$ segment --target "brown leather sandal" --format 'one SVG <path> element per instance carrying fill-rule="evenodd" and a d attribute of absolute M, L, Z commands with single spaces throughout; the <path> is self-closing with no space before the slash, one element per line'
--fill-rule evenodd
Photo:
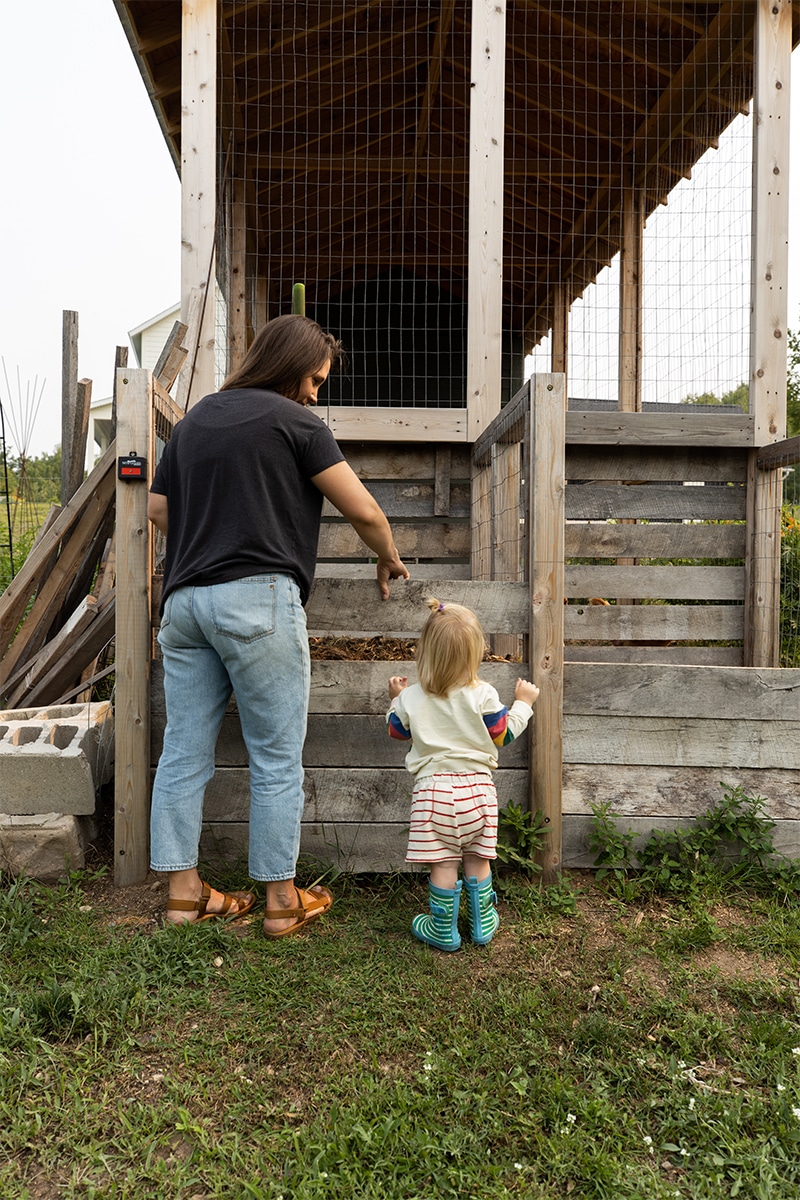
<path fill-rule="evenodd" d="M 212 919 L 232 920 L 244 915 L 252 909 L 256 899 L 255 895 L 249 892 L 222 893 L 224 900 L 222 908 L 218 911 L 207 911 L 207 906 L 211 896 L 211 888 L 203 881 L 201 897 L 196 901 L 169 899 L 167 905 L 167 911 L 184 911 L 191 912 L 195 911 L 199 914 L 195 921 L 204 921 Z M 238 902 L 238 908 L 234 907 Z"/>
<path fill-rule="evenodd" d="M 272 931 L 264 930 L 265 936 L 272 940 L 297 933 L 313 920 L 327 912 L 333 904 L 333 897 L 329 889 L 316 885 L 310 889 L 296 888 L 299 905 L 295 908 L 279 910 L 265 910 L 264 917 L 271 920 L 293 917 L 297 918 L 294 924 L 280 931 Z"/>

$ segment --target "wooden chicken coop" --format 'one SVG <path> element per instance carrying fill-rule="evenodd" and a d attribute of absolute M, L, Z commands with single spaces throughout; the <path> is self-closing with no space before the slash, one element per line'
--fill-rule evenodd
<path fill-rule="evenodd" d="M 636 835 L 686 822 L 712 805 L 723 781 L 767 796 L 783 851 L 800 852 L 800 668 L 779 665 L 781 481 L 800 456 L 785 427 L 790 59 L 800 35 L 800 11 L 787 0 L 369 0 L 284 2 L 225 0 L 114 0 L 182 183 L 182 367 L 171 397 L 172 373 L 118 372 L 118 437 L 154 462 L 175 421 L 241 359 L 256 329 L 291 306 L 293 285 L 304 283 L 306 313 L 345 341 L 350 361 L 317 410 L 388 515 L 413 579 L 380 605 L 366 548 L 334 511 L 326 508 L 308 626 L 312 637 L 416 637 L 428 592 L 474 606 L 494 643 L 485 674 L 510 699 L 517 674 L 528 673 L 542 688 L 529 744 L 513 747 L 496 775 L 501 802 L 540 808 L 546 817 L 545 879 L 564 865 L 587 865 L 592 804 L 606 800 Z M 385 734 L 386 679 L 414 664 L 345 659 L 313 662 L 302 851 L 357 871 L 402 868 L 410 788 L 401 753 Z M 158 662 L 151 663 L 155 578 L 141 493 L 121 485 L 118 498 L 116 834 L 118 883 L 140 879 L 147 868 L 147 807 L 164 721 Z M 246 843 L 249 776 L 234 705 L 219 736 L 216 774 L 207 794 L 203 853 L 236 856 Z M 693 180 L 734 137 L 747 147 L 740 168 L 704 189 Z M 694 236 L 682 260 L 680 228 L 656 236 L 662 216 L 679 210 L 689 194 Z M 724 370 L 741 372 L 743 403 L 722 404 L 716 390 L 736 390 Z M 579 326 L 602 288 L 609 320 Z"/>

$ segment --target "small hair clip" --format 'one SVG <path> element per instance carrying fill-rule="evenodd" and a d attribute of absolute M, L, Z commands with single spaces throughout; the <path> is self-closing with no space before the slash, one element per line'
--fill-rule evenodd
<path fill-rule="evenodd" d="M 439 612 L 443 612 L 445 606 L 443 602 L 439 602 L 438 606 L 438 610 Z"/>

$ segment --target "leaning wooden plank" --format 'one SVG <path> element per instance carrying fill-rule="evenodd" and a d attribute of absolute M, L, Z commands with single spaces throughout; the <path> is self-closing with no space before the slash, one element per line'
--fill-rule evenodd
<path fill-rule="evenodd" d="M 428 614 L 426 599 L 430 595 L 460 603 L 476 611 L 487 634 L 526 632 L 528 623 L 528 586 L 524 583 L 498 583 L 479 581 L 398 581 L 394 583 L 389 601 L 382 601 L 375 583 L 332 579 L 318 579 L 314 583 L 307 608 L 309 632 L 313 634 L 345 633 L 349 636 L 404 630 L 411 636 L 417 636 Z"/>
<path fill-rule="evenodd" d="M 780 466 L 788 466 L 800 464 L 800 435 L 797 435 L 766 446 L 759 447 L 757 454 L 757 467 L 762 470 Z"/>
<path fill-rule="evenodd" d="M 565 636 L 567 640 L 656 640 L 661 641 L 738 640 L 743 636 L 744 617 L 742 605 L 673 605 L 601 606 L 569 604 L 565 608 Z"/>
<path fill-rule="evenodd" d="M 394 525 L 393 530 L 399 553 L 405 558 L 424 558 L 465 557 L 469 556 L 470 534 L 469 522 L 440 522 L 433 520 L 428 523 L 418 522 Z M 320 558 L 347 558 L 370 557 L 371 552 L 348 523 L 323 523 L 320 530 L 318 553 Z"/>
<path fill-rule="evenodd" d="M 104 519 L 100 524 L 80 563 L 76 569 L 60 610 L 57 614 L 48 635 L 52 636 L 68 617 L 83 596 L 90 592 L 102 558 L 115 527 L 115 506 L 110 504 Z"/>
<path fill-rule="evenodd" d="M 601 597 L 605 598 L 626 597 L 638 599 L 693 599 L 742 601 L 744 597 L 744 567 L 680 566 L 589 566 L 566 566 L 565 571 L 565 595 L 570 598 Z"/>
<path fill-rule="evenodd" d="M 84 505 L 81 517 L 71 532 L 45 582 L 38 590 L 33 606 L 24 619 L 0 666 L 0 686 L 28 658 L 39 649 L 61 604 L 74 576 L 100 525 L 105 521 L 109 508 L 113 504 L 115 481 L 113 472 L 107 470 L 98 481 L 90 500 Z M 58 527 L 59 521 L 55 521 L 51 533 Z"/>
<path fill-rule="evenodd" d="M 564 866 L 572 868 L 590 868 L 595 865 L 595 856 L 588 848 L 589 837 L 593 818 L 577 815 L 564 817 Z M 641 848 L 655 829 L 667 832 L 690 828 L 693 822 L 678 818 L 663 818 L 656 821 L 646 817 L 631 817 L 619 822 L 620 828 L 633 830 L 634 836 L 634 850 Z M 772 833 L 776 853 L 791 858 L 800 857 L 800 821 L 778 821 Z"/>
<path fill-rule="evenodd" d="M 701 718 L 710 717 L 735 721 L 792 721 L 800 719 L 800 668 L 764 669 L 727 667 L 584 663 L 569 665 L 565 670 L 564 708 L 571 715 L 581 714 L 648 717 Z"/>
<path fill-rule="evenodd" d="M 114 529 L 108 541 L 100 562 L 92 593 L 99 603 L 115 588 L 116 576 L 116 530 Z M 75 703 L 88 703 L 91 699 L 91 685 L 97 678 L 101 670 L 100 660 L 103 655 L 99 655 L 86 666 L 81 676 L 82 681 L 87 682 L 87 693 L 75 697 Z"/>
<path fill-rule="evenodd" d="M 693 524 L 681 522 L 629 525 L 620 525 L 604 520 L 596 522 L 567 522 L 565 529 L 565 551 L 567 558 L 613 558 L 626 557 L 668 559 L 743 559 L 745 554 L 746 530 L 744 522 L 736 524 Z"/>
<path fill-rule="evenodd" d="M 62 365 L 61 446 L 62 450 L 61 467 L 61 490 L 60 495 L 62 506 L 67 504 L 81 480 L 75 482 L 72 473 L 74 458 L 72 447 L 78 403 L 78 336 L 79 314 L 72 310 L 62 310 Z"/>
<path fill-rule="evenodd" d="M 670 447 L 612 446 L 602 449 L 587 445 L 569 445 L 566 452 L 566 470 L 568 480 L 662 482 L 686 481 L 703 482 L 744 482 L 746 478 L 746 456 L 743 450 L 687 447 Z"/>
<path fill-rule="evenodd" d="M 741 721 L 694 718 L 566 715 L 564 719 L 564 762 L 645 765 L 668 765 L 796 769 L 800 768 L 800 721 Z"/>
<path fill-rule="evenodd" d="M 591 814 L 593 804 L 608 803 L 613 812 L 627 816 L 656 817 L 700 817 L 723 799 L 723 785 L 730 788 L 741 787 L 748 796 L 763 797 L 767 802 L 765 813 L 769 819 L 800 819 L 800 771 L 792 770 L 715 767 L 609 765 L 593 764 L 565 764 L 563 800 L 565 813 Z"/>
<path fill-rule="evenodd" d="M 176 320 L 153 369 L 153 374 L 159 385 L 169 392 L 189 352 L 184 344 L 188 330 L 188 325 Z"/>
<path fill-rule="evenodd" d="M 59 662 L 72 643 L 95 618 L 97 605 L 96 597 L 89 595 L 84 598 L 56 635 L 47 642 L 32 659 L 25 663 L 4 685 L 4 705 L 9 708 L 20 707 L 21 698 L 31 690 L 35 684 L 49 672 L 54 664 Z"/>
<path fill-rule="evenodd" d="M 567 411 L 566 416 L 566 443 L 611 444 L 632 444 L 656 446 L 750 447 L 753 443 L 754 418 L 746 414 L 722 414 L 710 416 L 684 411 L 684 406 L 677 406 L 677 413 L 636 413 Z"/>
<path fill-rule="evenodd" d="M 571 483 L 566 492 L 566 520 L 606 520 L 610 518 L 641 518 L 657 520 L 741 520 L 745 517 L 746 490 L 743 485 L 697 487 L 678 484 L 659 484 L 655 483 L 610 485 Z"/>
<path fill-rule="evenodd" d="M 93 470 L 72 498 L 69 504 L 59 512 L 47 531 L 35 544 L 22 567 L 0 598 L 0 659 L 4 655 L 30 599 L 41 583 L 44 572 L 60 542 L 73 528 L 80 519 L 86 505 L 92 500 L 96 503 L 98 491 L 104 491 L 106 475 L 111 472 L 116 460 L 116 445 L 112 442 Z"/>
<path fill-rule="evenodd" d="M 62 694 L 78 682 L 85 667 L 93 661 L 114 636 L 115 600 L 113 592 L 97 608 L 95 618 L 83 632 L 73 641 L 68 650 L 44 677 L 22 698 L 26 706 L 55 703 Z"/>

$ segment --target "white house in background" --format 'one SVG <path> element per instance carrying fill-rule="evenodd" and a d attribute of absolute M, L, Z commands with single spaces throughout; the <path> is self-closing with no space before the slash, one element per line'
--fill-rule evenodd
<path fill-rule="evenodd" d="M 176 320 L 180 318 L 180 305 L 176 304 L 128 332 L 137 367 L 150 369 L 154 367 Z M 90 471 L 99 457 L 106 451 L 111 439 L 112 397 L 95 400 L 91 403 L 87 436 L 86 471 Z"/>

